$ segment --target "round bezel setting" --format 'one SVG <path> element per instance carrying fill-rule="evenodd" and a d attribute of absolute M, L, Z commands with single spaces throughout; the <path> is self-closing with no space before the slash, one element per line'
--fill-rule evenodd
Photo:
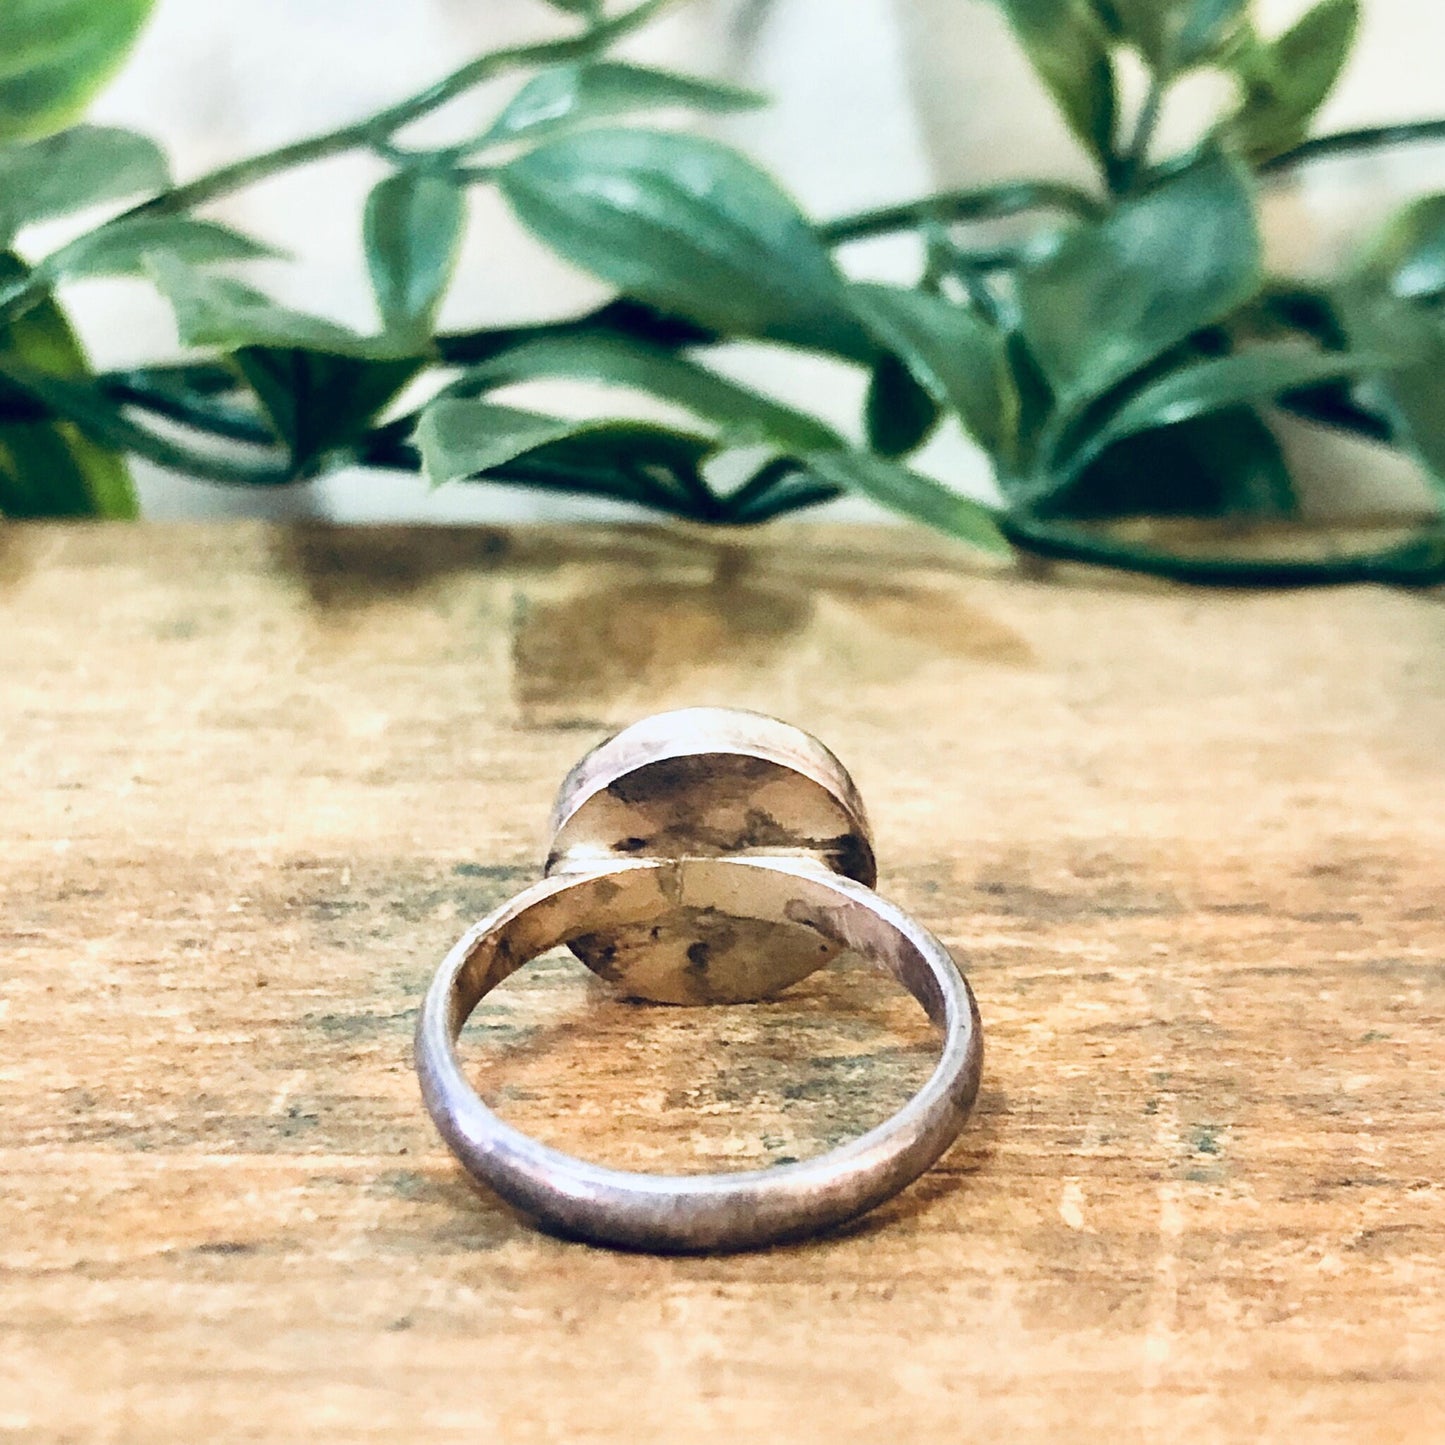
<path fill-rule="evenodd" d="M 772 718 L 736 709 L 693 708 L 653 716 L 620 732 L 585 756 L 565 778 L 554 806 L 547 873 L 554 875 L 614 866 L 623 860 L 669 860 L 677 862 L 675 903 L 640 927 L 604 929 L 570 941 L 573 953 L 630 997 L 673 1003 L 728 1003 L 772 996 L 830 961 L 839 950 L 784 918 L 764 921 L 724 906 L 697 907 L 689 901 L 688 861 L 727 857 L 777 857 L 800 861 L 872 887 L 877 875 L 871 835 L 858 791 L 839 759 L 808 733 Z"/>

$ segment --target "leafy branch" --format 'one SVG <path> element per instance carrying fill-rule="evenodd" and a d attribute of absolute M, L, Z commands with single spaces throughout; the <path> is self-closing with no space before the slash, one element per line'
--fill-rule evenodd
<path fill-rule="evenodd" d="M 1320 0 L 1282 35 L 1263 35 L 1246 0 L 996 0 L 1098 177 L 1092 188 L 1041 178 L 937 195 L 815 225 L 768 175 L 731 149 L 693 134 L 637 123 L 650 113 L 745 110 L 762 98 L 729 85 L 625 63 L 611 49 L 669 3 L 645 0 L 614 14 L 591 0 L 552 0 L 581 23 L 566 37 L 487 53 L 374 115 L 174 185 L 159 149 L 138 134 L 68 123 L 115 65 L 144 17 L 145 0 L 37 0 L 0 30 L 31 63 L 33 110 L 0 134 L 0 514 L 132 514 L 127 456 L 224 485 L 285 486 L 349 465 L 422 471 L 437 485 L 477 480 L 608 498 L 705 524 L 754 525 L 853 492 L 991 551 L 1022 550 L 1198 582 L 1256 586 L 1362 579 L 1416 585 L 1445 579 L 1445 522 L 1427 516 L 1407 539 L 1366 547 L 1240 549 L 1239 531 L 1297 527 L 1302 504 L 1275 427 L 1282 413 L 1409 451 L 1445 498 L 1445 196 L 1423 197 L 1388 223 L 1335 283 L 1304 285 L 1268 274 L 1257 227 L 1260 180 L 1333 155 L 1442 138 L 1445 120 L 1311 137 L 1308 126 L 1341 71 L 1357 29 L 1357 0 Z M 266 176 L 356 150 L 386 163 L 360 221 L 379 325 L 369 334 L 276 303 L 237 272 L 269 249 L 197 212 Z M 539 243 L 615 288 L 616 300 L 583 316 L 450 335 L 435 327 L 477 187 L 494 187 Z M 93 275 L 132 276 L 162 292 L 195 359 L 96 376 L 86 364 L 60 303 L 70 282 Z M 868 374 L 867 402 L 854 436 L 729 378 L 713 365 L 714 347 L 741 339 L 822 353 Z M 635 394 L 678 422 L 553 416 L 498 401 L 503 389 L 559 377 Z M 1158 120 L 1173 85 L 1202 66 L 1232 75 L 1239 103 L 1177 154 L 1158 156 Z M 1001 500 L 977 502 L 909 463 L 947 416 L 991 458 Z M 413 144 L 411 126 L 483 82 L 513 71 L 526 78 L 485 129 L 439 147 Z M 864 284 L 841 264 L 853 243 L 900 232 L 918 237 L 921 265 L 915 288 Z M 102 203 L 124 203 L 112 217 L 48 256 L 23 251 L 30 224 Z M 1127 49 L 1148 68 L 1147 97 L 1131 116 L 1118 95 L 1117 62 Z M 1213 545 L 1169 546 L 1181 518 L 1215 531 Z M 977 226 L 1008 219 L 1013 239 L 979 245 Z"/>

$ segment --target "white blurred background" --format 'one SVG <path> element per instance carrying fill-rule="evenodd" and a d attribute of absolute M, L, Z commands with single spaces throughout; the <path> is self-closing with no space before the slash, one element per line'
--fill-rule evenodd
<path fill-rule="evenodd" d="M 1031 175 L 1083 175 L 1087 169 L 988 0 L 694 0 L 627 47 L 636 59 L 752 83 L 776 97 L 772 109 L 712 126 L 767 164 L 817 217 L 918 196 L 932 188 Z M 481 50 L 557 30 L 555 15 L 536 0 L 162 0 L 137 50 L 93 111 L 94 119 L 141 128 L 164 141 L 179 177 L 360 116 L 417 88 Z M 364 326 L 372 321 L 360 250 L 361 199 L 381 169 L 367 158 L 348 158 L 273 181 L 222 203 L 214 214 L 287 249 L 295 260 L 268 267 L 263 283 L 284 300 Z M 225 490 L 138 468 L 146 514 L 160 518 L 212 515 L 313 515 L 345 520 L 447 520 L 594 514 L 596 510 L 491 486 L 457 486 L 432 493 L 415 477 L 351 473 L 276 494 Z M 1272 257 L 1279 269 L 1327 269 L 1393 206 L 1421 190 L 1445 188 L 1445 146 L 1315 165 L 1300 184 L 1272 195 L 1265 218 Z M 1411 119 L 1445 112 L 1445 4 L 1440 0 L 1364 0 L 1365 24 L 1351 68 L 1321 118 L 1323 129 Z M 492 195 L 480 193 L 459 275 L 442 318 L 448 328 L 534 319 L 581 309 L 602 293 L 529 243 Z M 74 289 L 77 316 L 96 363 L 106 368 L 158 357 L 176 345 L 166 308 L 137 283 L 96 281 Z M 845 368 L 752 350 L 735 364 L 750 379 L 850 426 L 857 413 L 863 382 Z M 959 437 L 943 436 L 926 455 L 926 465 L 970 491 L 988 491 L 987 468 Z M 913 259 L 905 241 L 872 247 L 858 260 L 874 275 L 910 279 Z M 1184 131 L 1221 99 L 1205 80 L 1181 97 L 1167 121 Z M 1302 0 L 1262 0 L 1266 28 L 1283 27 L 1304 8 Z M 1317 463 L 1339 469 L 1344 488 L 1365 459 L 1333 450 Z M 495 107 L 518 82 L 512 79 L 480 99 Z"/>

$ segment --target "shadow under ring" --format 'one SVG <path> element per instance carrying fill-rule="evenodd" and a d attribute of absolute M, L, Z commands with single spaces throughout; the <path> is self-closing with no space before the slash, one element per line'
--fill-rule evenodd
<path fill-rule="evenodd" d="M 655 1251 L 737 1250 L 810 1236 L 862 1214 L 903 1189 L 941 1156 L 960 1133 L 977 1095 L 982 1065 L 982 1028 L 972 991 L 946 948 L 927 929 L 868 888 L 804 860 L 770 857 L 644 859 L 557 874 L 528 887 L 469 930 L 444 959 L 422 1004 L 416 1035 L 416 1065 L 426 1106 L 441 1134 L 469 1172 L 507 1201 L 556 1232 L 606 1245 Z M 940 1057 L 929 1079 L 899 1112 L 854 1141 L 808 1160 L 752 1171 L 690 1175 L 657 1175 L 611 1169 L 551 1148 L 508 1124 L 485 1105 L 466 1079 L 455 1049 L 461 1029 L 484 996 L 532 958 L 597 929 L 643 925 L 683 905 L 783 925 L 815 935 L 820 956 L 851 950 L 890 973 L 920 1003 L 943 1037 Z"/>

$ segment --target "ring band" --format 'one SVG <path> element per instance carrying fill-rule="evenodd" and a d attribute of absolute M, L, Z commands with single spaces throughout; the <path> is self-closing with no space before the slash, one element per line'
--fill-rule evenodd
<path fill-rule="evenodd" d="M 960 1133 L 978 1091 L 982 1059 L 981 1025 L 972 992 L 944 945 L 908 914 L 820 859 L 827 847 L 778 848 L 749 853 L 733 836 L 712 837 L 716 852 L 699 852 L 696 831 L 684 851 L 661 856 L 630 857 L 589 844 L 581 858 L 553 856 L 551 875 L 528 887 L 469 930 L 445 957 L 423 1002 L 416 1033 L 416 1065 L 426 1106 L 444 1139 L 472 1175 L 547 1228 L 597 1243 L 659 1251 L 741 1249 L 806 1236 L 853 1218 L 898 1192 L 931 1165 Z M 943 1036 L 941 1055 L 928 1081 L 895 1116 L 850 1143 L 808 1160 L 752 1171 L 707 1175 L 662 1176 L 608 1169 L 543 1144 L 502 1121 L 467 1082 L 455 1044 L 468 1017 L 486 995 L 525 963 L 559 944 L 568 944 L 595 969 L 633 994 L 681 1003 L 764 997 L 816 967 L 847 949 L 888 972 L 920 1003 Z M 690 745 L 663 759 L 653 743 L 641 764 L 613 739 L 613 766 L 584 760 L 612 786 L 609 805 L 631 798 L 628 827 L 638 825 L 637 798 L 655 823 L 658 790 L 637 787 L 640 770 L 686 758 L 738 756 L 706 752 L 722 723 L 784 730 L 776 721 L 705 709 L 647 721 Z M 750 797 L 777 780 L 763 764 L 780 767 L 773 747 L 771 759 L 747 754 Z M 635 845 L 636 833 L 620 838 L 623 854 Z M 710 817 L 726 819 L 713 795 Z M 850 798 L 850 816 L 861 824 L 861 811 Z M 833 844 L 838 835 L 808 841 Z"/>

